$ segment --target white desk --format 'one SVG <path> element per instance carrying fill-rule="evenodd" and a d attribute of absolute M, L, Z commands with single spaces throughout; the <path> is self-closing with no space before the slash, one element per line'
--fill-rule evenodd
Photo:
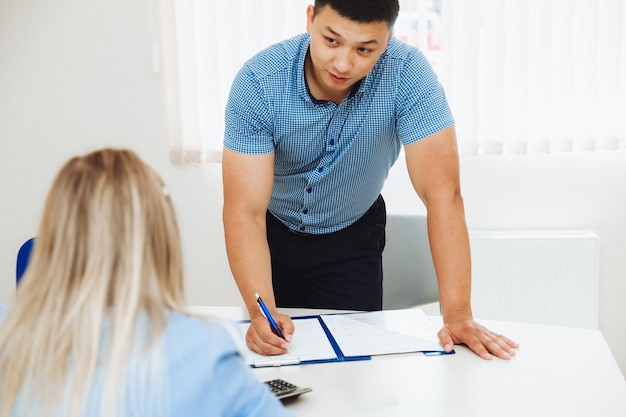
<path fill-rule="evenodd" d="M 492 330 L 506 335 L 520 344 L 516 357 L 508 362 L 494 358 L 489 362 L 481 359 L 464 346 L 455 346 L 456 355 L 426 357 L 422 353 L 382 356 L 377 356 L 367 361 L 292 366 L 254 369 L 254 373 L 263 381 L 275 378 L 281 378 L 301 386 L 312 387 L 312 391 L 287 404 L 299 417 L 316 416 L 364 417 L 435 416 L 567 416 L 626 416 L 626 383 L 600 331 L 493 321 L 480 321 Z M 217 308 L 214 313 L 236 319 L 247 318 L 240 308 Z M 292 315 L 302 315 L 312 310 L 286 310 L 282 311 Z M 441 325 L 440 317 L 433 317 L 436 327 Z"/>

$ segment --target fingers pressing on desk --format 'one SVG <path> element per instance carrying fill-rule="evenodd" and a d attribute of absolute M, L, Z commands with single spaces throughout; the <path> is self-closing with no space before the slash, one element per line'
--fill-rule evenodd
<path fill-rule="evenodd" d="M 472 319 L 463 319 L 454 321 L 446 322 L 438 334 L 439 339 L 446 352 L 450 352 L 454 344 L 464 344 L 479 356 L 484 359 L 491 359 L 492 355 L 505 360 L 511 359 L 514 356 L 519 345 L 505 336 L 492 332 Z"/>
<path fill-rule="evenodd" d="M 280 314 L 275 314 L 273 317 L 282 331 L 284 339 L 276 335 L 272 330 L 268 321 L 262 316 L 258 316 L 253 319 L 246 335 L 246 343 L 249 348 L 255 352 L 265 356 L 274 355 L 279 355 L 287 352 L 289 344 L 291 341 L 294 330 L 294 326 L 292 321 L 288 315 Z"/>

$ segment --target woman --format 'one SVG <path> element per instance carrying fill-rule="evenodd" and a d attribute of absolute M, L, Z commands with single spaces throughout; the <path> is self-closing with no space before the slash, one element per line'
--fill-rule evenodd
<path fill-rule="evenodd" d="M 187 315 L 184 311 L 182 264 L 179 234 L 172 203 L 158 175 L 130 150 L 105 149 L 69 160 L 55 178 L 47 199 L 33 254 L 13 305 L 3 312 L 0 328 L 0 416 L 277 416 L 292 415 L 251 372 L 245 364 L 227 326 Z"/>

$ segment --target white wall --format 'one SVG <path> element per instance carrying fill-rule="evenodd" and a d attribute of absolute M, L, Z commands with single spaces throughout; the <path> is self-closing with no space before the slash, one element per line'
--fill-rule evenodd
<path fill-rule="evenodd" d="M 15 256 L 19 244 L 36 233 L 45 194 L 56 171 L 71 156 L 105 146 L 129 147 L 136 151 L 159 171 L 167 184 L 177 209 L 186 259 L 186 293 L 190 304 L 232 305 L 241 303 L 226 261 L 221 220 L 222 191 L 219 165 L 197 166 L 175 166 L 168 162 L 165 87 L 162 73 L 153 73 L 151 67 L 151 43 L 154 31 L 150 26 L 150 1 L 32 0 L 2 0 L 0 6 L 0 220 L 0 302 L 9 302 L 14 292 Z M 600 327 L 622 370 L 626 374 L 626 337 L 623 321 L 626 316 L 626 179 L 626 154 L 622 152 L 579 155 L 550 155 L 526 157 L 462 157 L 462 180 L 468 224 L 471 229 L 557 228 L 593 228 L 601 238 Z M 392 171 L 384 193 L 390 212 L 423 212 L 423 207 L 412 192 L 401 160 Z M 563 341 L 563 346 L 545 346 L 549 349 L 575 348 L 576 341 Z"/>

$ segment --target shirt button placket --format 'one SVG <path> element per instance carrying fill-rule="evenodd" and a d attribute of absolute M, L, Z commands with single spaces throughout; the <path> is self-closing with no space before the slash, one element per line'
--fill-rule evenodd
<path fill-rule="evenodd" d="M 339 120 L 345 117 L 343 110 L 343 108 L 334 108 L 333 114 L 329 123 L 327 134 L 328 139 L 326 146 L 327 156 L 324 157 L 322 163 L 312 173 L 307 187 L 301 212 L 302 216 L 302 221 L 299 227 L 300 231 L 304 232 L 306 229 L 304 216 L 309 215 L 309 207 L 314 199 L 312 195 L 314 188 L 313 184 L 317 183 L 323 176 L 327 166 L 332 160 L 331 154 L 336 151 L 337 139 L 341 131 L 342 122 Z"/>
<path fill-rule="evenodd" d="M 302 215 L 305 216 L 309 213 L 309 211 L 306 207 L 310 200 L 310 199 L 305 196 L 304 201 L 303 207 L 301 211 Z M 302 232 L 306 231 L 305 221 L 303 216 L 299 229 Z M 313 191 L 313 188 L 314 187 L 310 186 L 306 188 L 306 194 L 310 195 Z"/>

